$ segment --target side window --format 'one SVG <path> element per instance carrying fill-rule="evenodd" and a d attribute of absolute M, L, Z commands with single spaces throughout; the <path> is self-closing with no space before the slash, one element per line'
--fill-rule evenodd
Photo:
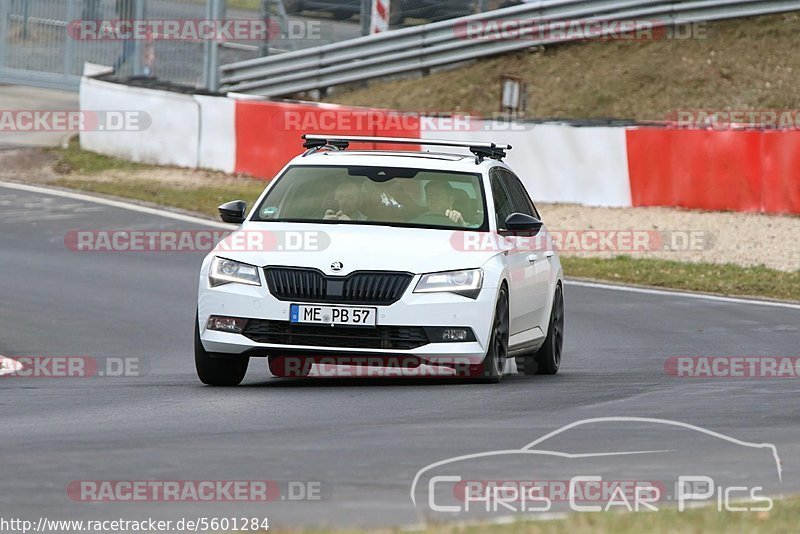
<path fill-rule="evenodd" d="M 505 230 L 505 220 L 514 210 L 511 198 L 507 191 L 500 174 L 497 170 L 491 170 L 491 185 L 498 230 Z"/>
<path fill-rule="evenodd" d="M 514 211 L 533 216 L 540 220 L 542 220 L 532 201 L 526 189 L 518 177 L 505 169 L 501 169 L 500 172 L 503 178 L 503 182 L 510 193 Z"/>

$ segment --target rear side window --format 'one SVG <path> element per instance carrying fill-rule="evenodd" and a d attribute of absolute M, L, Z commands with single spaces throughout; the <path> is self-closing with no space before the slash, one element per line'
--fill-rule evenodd
<path fill-rule="evenodd" d="M 499 167 L 498 172 L 502 178 L 502 180 L 511 197 L 514 212 L 522 213 L 533 216 L 540 220 L 541 218 L 526 189 L 519 178 L 517 176 L 505 169 Z"/>
<path fill-rule="evenodd" d="M 515 211 L 512 200 L 503 183 L 502 177 L 498 171 L 500 169 L 493 169 L 491 173 L 491 185 L 498 231 L 506 229 L 505 222 L 508 216 Z"/>

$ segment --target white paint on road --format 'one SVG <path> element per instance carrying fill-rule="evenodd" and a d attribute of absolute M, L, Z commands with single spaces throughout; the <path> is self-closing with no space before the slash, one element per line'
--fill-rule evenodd
<path fill-rule="evenodd" d="M 756 305 L 777 307 L 800 310 L 800 304 L 796 304 L 788 302 L 775 301 L 752 299 L 740 297 L 730 297 L 665 289 L 661 289 L 613 284 L 608 284 L 567 279 L 567 286 L 573 286 L 586 287 L 627 292 L 666 296 L 673 296 L 744 305 Z"/>
<path fill-rule="evenodd" d="M 37 186 L 10 182 L 0 181 L 0 187 L 34 193 L 50 195 L 103 205 L 137 212 L 195 224 L 203 225 L 216 228 L 233 229 L 235 225 L 228 224 L 198 217 L 158 209 L 127 202 L 108 199 L 100 197 Z"/>

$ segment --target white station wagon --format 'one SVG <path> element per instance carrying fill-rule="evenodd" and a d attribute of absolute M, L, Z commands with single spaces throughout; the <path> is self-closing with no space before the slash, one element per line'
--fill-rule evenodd
<path fill-rule="evenodd" d="M 502 160 L 510 146 L 399 138 L 304 135 L 306 152 L 293 159 L 268 186 L 248 215 L 245 201 L 232 201 L 220 207 L 222 220 L 242 225 L 205 258 L 200 271 L 195 344 L 196 371 L 202 383 L 219 386 L 237 385 L 243 380 L 251 357 L 267 358 L 271 374 L 280 377 L 308 376 L 314 364 L 390 366 L 434 366 L 489 382 L 498 382 L 509 368 L 507 358 L 515 358 L 518 371 L 527 374 L 555 374 L 560 367 L 564 332 L 563 275 L 559 257 L 521 180 Z M 413 144 L 429 147 L 456 147 L 449 152 L 350 150 L 351 143 Z"/>

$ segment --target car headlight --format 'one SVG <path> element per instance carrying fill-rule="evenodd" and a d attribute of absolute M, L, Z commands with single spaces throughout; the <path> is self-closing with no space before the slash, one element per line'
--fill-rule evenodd
<path fill-rule="evenodd" d="M 216 257 L 211 262 L 209 274 L 209 283 L 213 287 L 228 283 L 239 283 L 260 286 L 261 283 L 257 267 L 247 264 L 222 258 Z"/>
<path fill-rule="evenodd" d="M 414 293 L 450 292 L 476 299 L 482 286 L 483 278 L 483 271 L 480 269 L 471 269 L 469 270 L 462 270 L 424 274 L 419 281 L 414 289 Z"/>

